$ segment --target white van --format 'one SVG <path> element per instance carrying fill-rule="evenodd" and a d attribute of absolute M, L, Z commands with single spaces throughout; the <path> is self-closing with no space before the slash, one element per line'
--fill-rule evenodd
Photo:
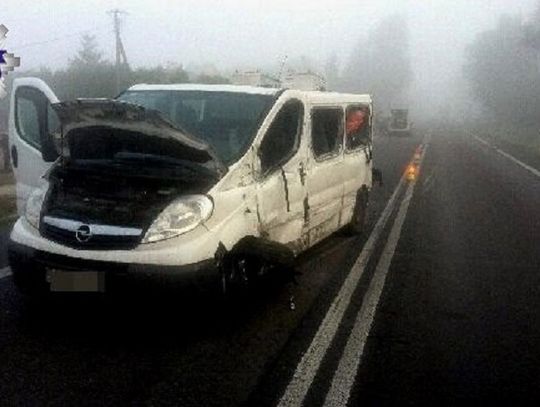
<path fill-rule="evenodd" d="M 344 226 L 353 232 L 361 232 L 372 182 L 372 98 L 368 95 L 343 94 L 225 85 L 135 85 L 115 99 L 82 99 L 60 103 L 45 83 L 35 77 L 14 80 L 9 121 L 10 151 L 17 182 L 17 200 L 20 217 L 12 230 L 9 247 L 9 259 L 16 284 L 25 293 L 34 294 L 50 291 L 103 291 L 116 274 L 144 272 L 195 278 L 206 277 L 217 278 L 224 290 L 261 272 L 268 264 L 291 263 L 298 254 Z M 345 121 L 360 110 L 366 121 L 356 128 Z"/>

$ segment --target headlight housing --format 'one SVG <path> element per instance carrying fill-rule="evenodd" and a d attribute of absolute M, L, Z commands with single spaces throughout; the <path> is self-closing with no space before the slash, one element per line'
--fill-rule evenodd
<path fill-rule="evenodd" d="M 34 189 L 27 199 L 25 213 L 25 218 L 28 222 L 31 225 L 37 229 L 39 228 L 40 216 L 43 203 L 44 202 L 48 187 L 47 185 Z"/>
<path fill-rule="evenodd" d="M 180 198 L 174 201 L 161 212 L 151 225 L 141 243 L 151 243 L 175 237 L 192 230 L 205 221 L 210 217 L 213 209 L 213 202 L 207 196 L 201 195 L 188 195 Z"/>

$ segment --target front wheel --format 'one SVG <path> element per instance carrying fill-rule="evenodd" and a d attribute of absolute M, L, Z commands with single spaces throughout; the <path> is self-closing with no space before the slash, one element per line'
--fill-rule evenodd
<path fill-rule="evenodd" d="M 265 265 L 258 259 L 254 256 L 247 255 L 242 253 L 232 253 L 225 257 L 222 263 L 221 278 L 221 287 L 223 295 L 227 297 L 234 297 L 247 292 L 250 286 L 254 284 L 256 280 L 264 270 Z"/>

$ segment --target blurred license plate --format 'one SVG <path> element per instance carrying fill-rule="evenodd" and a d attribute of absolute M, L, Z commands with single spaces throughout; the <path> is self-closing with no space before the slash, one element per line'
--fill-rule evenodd
<path fill-rule="evenodd" d="M 56 292 L 105 292 L 105 272 L 89 271 L 69 271 L 50 269 L 47 272 L 47 280 L 50 284 L 50 290 Z"/>

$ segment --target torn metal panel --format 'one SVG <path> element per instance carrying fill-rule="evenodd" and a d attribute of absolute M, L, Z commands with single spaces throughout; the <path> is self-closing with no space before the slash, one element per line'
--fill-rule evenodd
<path fill-rule="evenodd" d="M 309 219 L 310 210 L 308 198 L 308 196 L 306 196 L 303 201 L 303 212 L 304 220 L 306 224 L 309 223 L 310 217 Z"/>
<path fill-rule="evenodd" d="M 283 179 L 284 189 L 286 204 L 287 212 L 290 212 L 289 192 L 288 187 L 288 183 L 287 178 L 283 169 L 281 169 L 281 174 Z"/>

